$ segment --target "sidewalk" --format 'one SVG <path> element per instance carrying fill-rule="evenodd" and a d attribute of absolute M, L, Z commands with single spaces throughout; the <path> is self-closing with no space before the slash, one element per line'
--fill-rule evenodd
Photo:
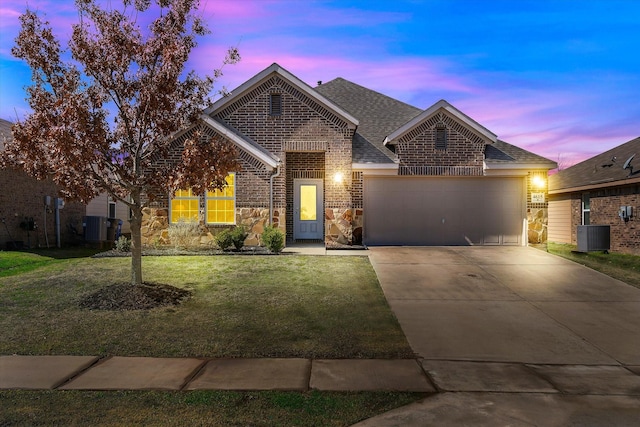
<path fill-rule="evenodd" d="M 419 362 L 413 359 L 389 360 L 376 359 L 336 360 L 315 360 L 295 358 L 226 359 L 123 357 L 100 358 L 89 356 L 0 356 L 0 389 L 121 390 L 238 390 L 246 391 L 265 390 L 300 391 L 314 390 L 337 391 L 374 391 L 385 390 L 419 392 L 435 392 L 436 390 L 425 374 Z"/>
<path fill-rule="evenodd" d="M 433 393 L 457 392 L 488 393 L 529 393 L 575 395 L 640 396 L 640 366 L 596 365 L 543 365 L 512 363 L 402 359 L 325 359 L 281 358 L 229 359 L 124 357 L 99 358 L 91 356 L 15 356 L 0 356 L 0 389 L 123 390 L 272 390 L 295 391 L 319 390 L 326 391 L 399 391 Z"/>

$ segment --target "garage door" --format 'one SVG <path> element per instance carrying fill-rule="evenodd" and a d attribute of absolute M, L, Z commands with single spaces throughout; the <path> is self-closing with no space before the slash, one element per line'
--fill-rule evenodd
<path fill-rule="evenodd" d="M 525 218 L 525 190 L 523 178 L 473 178 L 399 177 L 364 177 L 364 243 L 368 245 L 521 245 L 523 240 L 523 226 Z"/>

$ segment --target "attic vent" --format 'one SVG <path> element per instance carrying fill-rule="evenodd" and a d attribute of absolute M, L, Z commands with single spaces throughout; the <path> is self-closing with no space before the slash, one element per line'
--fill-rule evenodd
<path fill-rule="evenodd" d="M 435 148 L 438 150 L 446 150 L 447 146 L 447 135 L 446 128 L 444 124 L 439 124 L 437 125 L 436 125 Z"/>
<path fill-rule="evenodd" d="M 282 114 L 282 98 L 281 94 L 277 93 L 274 93 L 270 94 L 270 116 L 281 116 Z"/>

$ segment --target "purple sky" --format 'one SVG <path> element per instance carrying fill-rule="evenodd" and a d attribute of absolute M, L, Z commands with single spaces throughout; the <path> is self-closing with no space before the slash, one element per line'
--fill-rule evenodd
<path fill-rule="evenodd" d="M 237 46 L 243 59 L 239 64 L 226 67 L 217 87 L 234 88 L 275 61 L 310 85 L 341 77 L 424 109 L 444 98 L 506 141 L 559 162 L 565 167 L 621 144 L 640 135 L 640 2 L 635 0 L 478 1 L 474 0 L 319 1 L 303 0 L 201 0 L 201 12 L 213 33 L 202 39 L 188 67 L 202 74 L 220 66 L 226 47 Z M 39 11 L 51 22 L 57 35 L 65 44 L 77 16 L 72 0 L 3 0 L 0 9 L 0 117 L 12 121 L 28 113 L 24 90 L 30 79 L 29 69 L 9 54 L 18 30 L 18 17 L 27 7 Z"/>

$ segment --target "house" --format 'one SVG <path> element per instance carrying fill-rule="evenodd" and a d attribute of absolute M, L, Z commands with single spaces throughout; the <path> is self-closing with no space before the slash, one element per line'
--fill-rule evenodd
<path fill-rule="evenodd" d="M 15 249 L 26 247 L 34 248 L 39 247 L 54 247 L 57 243 L 56 211 L 55 204 L 59 193 L 59 189 L 52 180 L 37 180 L 19 169 L 5 168 L 0 168 L 0 226 L 0 248 Z M 75 241 L 71 226 L 81 229 L 82 216 L 86 213 L 84 203 L 64 203 L 64 207 L 58 210 L 58 216 L 60 243 L 62 245 Z M 4 146 L 12 141 L 11 122 L 0 119 L 0 151 L 4 150 Z"/>
<path fill-rule="evenodd" d="M 340 78 L 313 88 L 277 64 L 273 64 L 206 109 L 198 126 L 206 135 L 223 137 L 237 148 L 242 168 L 229 176 L 227 189 L 196 197 L 185 188 L 172 197 L 158 198 L 146 212 L 142 231 L 145 244 L 166 240 L 168 226 L 186 219 L 199 221 L 209 229 L 203 243 L 221 227 L 244 225 L 250 233 L 246 244 L 257 244 L 264 226 L 270 223 L 284 231 L 288 242 L 313 241 L 334 245 L 520 245 L 543 239 L 547 208 L 546 191 L 548 170 L 556 167 L 554 162 L 502 141 L 492 132 L 444 100 L 422 110 Z M 175 158 L 179 158 L 181 144 L 196 127 L 178 134 L 174 140 Z"/>
<path fill-rule="evenodd" d="M 577 244 L 577 225 L 609 225 L 611 250 L 633 254 L 640 254 L 640 159 L 640 137 L 632 140 L 557 173 L 549 178 L 549 241 L 561 243 Z"/>
<path fill-rule="evenodd" d="M 116 221 L 118 220 L 122 221 L 120 228 L 120 233 L 125 234 L 130 234 L 130 214 L 128 206 L 123 203 L 113 198 L 105 192 L 102 192 L 86 204 L 86 216 L 103 217 L 108 220 L 110 226 L 112 220 Z"/>

